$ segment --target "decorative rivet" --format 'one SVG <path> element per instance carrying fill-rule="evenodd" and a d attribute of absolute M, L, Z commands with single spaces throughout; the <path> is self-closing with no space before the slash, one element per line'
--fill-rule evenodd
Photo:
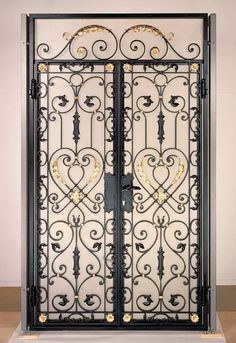
<path fill-rule="evenodd" d="M 105 65 L 105 71 L 108 72 L 113 72 L 114 68 L 114 65 L 111 63 L 109 63 Z"/>
<path fill-rule="evenodd" d="M 78 295 L 76 295 L 75 294 L 74 299 L 78 299 Z"/>
<path fill-rule="evenodd" d="M 199 318 L 198 314 L 195 313 L 191 315 L 190 318 L 193 323 L 195 323 L 199 322 Z"/>
<path fill-rule="evenodd" d="M 190 71 L 193 72 L 197 72 L 199 69 L 199 64 L 197 63 L 192 63 L 190 66 Z"/>
<path fill-rule="evenodd" d="M 43 313 L 41 314 L 40 314 L 38 319 L 40 323 L 45 323 L 47 320 L 47 315 Z"/>
<path fill-rule="evenodd" d="M 77 50 L 78 55 L 81 56 L 85 55 L 86 53 L 86 49 L 83 47 L 79 47 Z"/>
<path fill-rule="evenodd" d="M 162 294 L 161 296 L 160 294 L 159 299 L 162 300 L 163 298 Z"/>
<path fill-rule="evenodd" d="M 131 314 L 127 313 L 126 312 L 123 316 L 123 322 L 127 323 L 131 321 L 132 317 L 131 318 Z"/>
<path fill-rule="evenodd" d="M 123 68 L 124 72 L 130 72 L 132 70 L 132 66 L 130 64 L 126 63 L 123 65 Z"/>
<path fill-rule="evenodd" d="M 60 276 L 60 274 L 57 274 L 57 278 L 61 277 Z"/>
<path fill-rule="evenodd" d="M 114 321 L 114 315 L 111 313 L 110 313 L 106 315 L 106 321 L 110 323 Z"/>
<path fill-rule="evenodd" d="M 47 65 L 43 63 L 39 63 L 38 66 L 38 71 L 42 72 L 46 72 L 47 70 Z"/>
<path fill-rule="evenodd" d="M 151 55 L 155 57 L 159 55 L 160 51 L 158 47 L 153 47 L 151 50 Z"/>

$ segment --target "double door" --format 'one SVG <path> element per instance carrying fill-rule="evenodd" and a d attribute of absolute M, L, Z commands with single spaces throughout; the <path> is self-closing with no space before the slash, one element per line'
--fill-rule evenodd
<path fill-rule="evenodd" d="M 80 19 L 65 17 L 49 17 L 45 16 L 30 16 L 29 27 L 31 34 L 29 55 L 28 158 L 28 209 L 29 219 L 28 242 L 28 278 L 27 315 L 28 327 L 39 329 L 131 328 L 152 329 L 164 328 L 205 329 L 209 326 L 209 229 L 207 222 L 209 188 L 203 177 L 208 178 L 207 145 L 206 139 L 208 116 L 206 101 L 208 91 L 204 42 L 199 34 L 200 43 L 189 43 L 186 57 L 176 50 L 172 42 L 174 33 L 165 34 L 152 23 L 142 24 L 137 20 L 119 35 L 119 28 L 108 18 Z M 54 48 L 54 33 L 58 34 L 61 26 L 66 29 L 66 25 L 78 28 L 71 33 L 64 31 L 58 42 L 65 41 L 61 49 Z M 199 21 L 199 28 L 209 18 L 199 16 L 194 22 L 193 30 Z M 41 37 L 49 37 L 51 46 L 43 41 Z M 149 36 L 154 39 L 150 47 Z M 130 21 L 126 17 L 123 26 Z M 128 50 L 135 56 L 129 57 Z M 51 26 L 52 34 L 48 31 Z"/>

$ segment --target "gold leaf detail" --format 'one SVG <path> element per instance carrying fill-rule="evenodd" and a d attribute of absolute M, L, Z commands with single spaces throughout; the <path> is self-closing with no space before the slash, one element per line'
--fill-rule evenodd
<path fill-rule="evenodd" d="M 40 314 L 38 319 L 40 323 L 45 323 L 47 320 L 47 315 L 42 313 L 43 314 Z"/>
<path fill-rule="evenodd" d="M 151 50 L 151 55 L 155 57 L 159 55 L 160 51 L 158 47 L 153 47 Z"/>
<path fill-rule="evenodd" d="M 198 314 L 195 313 L 191 315 L 190 318 L 193 323 L 195 323 L 199 322 L 199 318 Z"/>
<path fill-rule="evenodd" d="M 130 322 L 132 318 L 131 315 L 132 314 L 126 313 L 125 313 L 123 317 L 123 322 L 127 322 L 126 323 Z"/>
<path fill-rule="evenodd" d="M 154 199 L 157 200 L 158 203 L 161 204 L 162 204 L 167 200 L 168 196 L 164 191 L 165 190 L 161 189 L 159 191 L 154 193 L 153 196 Z"/>
<path fill-rule="evenodd" d="M 39 63 L 38 66 L 38 71 L 41 72 L 46 72 L 47 70 L 47 65 L 43 63 Z"/>
<path fill-rule="evenodd" d="M 197 72 L 199 69 L 199 64 L 197 63 L 192 63 L 190 66 L 190 71 L 193 72 Z"/>
<path fill-rule="evenodd" d="M 178 159 L 179 161 L 178 170 L 175 177 L 174 178 L 172 182 L 172 185 L 176 183 L 181 177 L 185 170 L 183 161 L 179 158 Z"/>
<path fill-rule="evenodd" d="M 81 36 L 84 34 L 94 32 L 101 32 L 105 30 L 105 27 L 98 25 L 89 25 L 91 26 L 86 26 L 81 29 L 78 30 L 76 34 L 76 35 Z"/>
<path fill-rule="evenodd" d="M 124 72 L 130 72 L 132 70 L 132 66 L 130 64 L 126 63 L 123 65 L 123 68 Z"/>
<path fill-rule="evenodd" d="M 163 37 L 167 40 L 170 41 L 174 38 L 174 33 L 172 32 L 170 32 L 168 33 Z"/>
<path fill-rule="evenodd" d="M 64 32 L 63 34 L 63 38 L 68 41 L 72 39 L 73 36 L 68 32 Z"/>
<path fill-rule="evenodd" d="M 57 179 L 63 183 L 65 183 L 63 177 L 60 172 L 58 162 L 58 160 L 56 160 L 52 165 L 52 171 L 54 175 Z"/>
<path fill-rule="evenodd" d="M 143 159 L 138 163 L 137 167 L 137 171 L 140 177 L 146 184 L 150 185 L 150 182 L 144 171 L 143 164 Z"/>
<path fill-rule="evenodd" d="M 114 68 L 114 65 L 111 63 L 109 63 L 105 65 L 105 71 L 109 72 L 113 72 Z"/>
<path fill-rule="evenodd" d="M 159 35 L 163 36 L 162 32 L 158 29 L 152 26 L 148 25 L 138 25 L 131 27 L 130 31 L 131 30 L 133 32 L 149 32 L 154 34 L 155 35 Z"/>
<path fill-rule="evenodd" d="M 114 315 L 111 313 L 110 313 L 106 315 L 106 321 L 110 323 L 114 321 Z"/>
<path fill-rule="evenodd" d="M 78 188 L 76 189 L 72 192 L 71 192 L 69 196 L 70 198 L 74 203 L 74 204 L 78 204 L 80 201 L 81 200 L 84 198 L 84 195 Z"/>
<path fill-rule="evenodd" d="M 84 47 L 80 47 L 76 49 L 78 50 L 77 51 L 78 55 L 82 57 L 82 56 L 86 54 L 86 49 Z"/>
<path fill-rule="evenodd" d="M 86 184 L 88 184 L 94 181 L 97 177 L 100 171 L 100 164 L 97 160 L 96 162 L 95 160 L 94 169 Z"/>

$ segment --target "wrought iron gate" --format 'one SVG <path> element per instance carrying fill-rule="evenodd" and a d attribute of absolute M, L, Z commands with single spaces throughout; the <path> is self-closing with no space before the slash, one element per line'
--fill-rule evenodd
<path fill-rule="evenodd" d="M 43 329 L 123 328 L 150 329 L 165 329 L 169 328 L 198 330 L 207 329 L 211 324 L 210 308 L 211 296 L 209 241 L 209 75 L 208 71 L 209 57 L 208 16 L 204 14 L 192 15 L 101 16 L 97 15 L 32 15 L 28 18 L 29 48 L 28 86 L 30 93 L 28 100 L 28 222 L 27 311 L 26 328 Z M 177 22 L 183 25 L 182 36 L 173 34 Z M 196 41 L 187 40 L 195 34 Z"/>

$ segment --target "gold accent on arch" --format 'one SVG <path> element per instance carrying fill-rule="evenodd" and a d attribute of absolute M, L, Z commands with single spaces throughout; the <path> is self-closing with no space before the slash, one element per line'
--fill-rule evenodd
<path fill-rule="evenodd" d="M 60 172 L 58 163 L 58 159 L 54 161 L 52 165 L 52 172 L 59 181 L 61 181 L 64 185 L 65 183 L 64 179 Z"/>
<path fill-rule="evenodd" d="M 198 314 L 194 313 L 192 314 L 191 314 L 190 318 L 193 323 L 195 323 L 199 322 L 199 318 Z"/>
<path fill-rule="evenodd" d="M 159 35 L 165 39 L 169 41 L 173 39 L 174 37 L 174 33 L 172 32 L 170 32 L 165 35 L 158 29 L 155 27 L 150 25 L 144 24 L 140 25 L 136 25 L 130 28 L 129 31 L 136 32 L 149 32 L 157 36 Z"/>
<path fill-rule="evenodd" d="M 112 313 L 108 313 L 106 316 L 106 321 L 109 322 L 109 323 L 114 322 L 114 315 Z"/>
<path fill-rule="evenodd" d="M 123 316 L 123 322 L 128 323 L 130 322 L 132 318 L 131 314 L 127 313 L 126 312 Z"/>
<path fill-rule="evenodd" d="M 80 37 L 88 33 L 101 32 L 107 30 L 104 26 L 98 25 L 91 25 L 83 27 L 82 28 L 76 31 L 74 35 L 73 35 L 68 32 L 64 32 L 63 34 L 63 38 L 68 41 L 69 41 L 73 38 L 77 36 Z"/>
<path fill-rule="evenodd" d="M 94 169 L 91 175 L 87 181 L 86 183 L 87 185 L 92 182 L 96 179 L 100 171 L 100 163 L 96 160 L 95 159 Z"/>
<path fill-rule="evenodd" d="M 179 158 L 178 159 L 179 163 L 178 168 L 178 170 L 171 184 L 173 185 L 182 177 L 182 173 L 183 174 L 185 170 L 183 161 Z"/>
<path fill-rule="evenodd" d="M 38 318 L 38 319 L 40 323 L 45 323 L 47 320 L 47 315 L 45 313 L 41 313 Z"/>
<path fill-rule="evenodd" d="M 143 165 L 144 163 L 143 158 L 137 165 L 138 169 L 137 167 L 137 171 L 140 177 L 146 184 L 151 185 L 150 181 L 146 175 L 144 171 Z"/>

